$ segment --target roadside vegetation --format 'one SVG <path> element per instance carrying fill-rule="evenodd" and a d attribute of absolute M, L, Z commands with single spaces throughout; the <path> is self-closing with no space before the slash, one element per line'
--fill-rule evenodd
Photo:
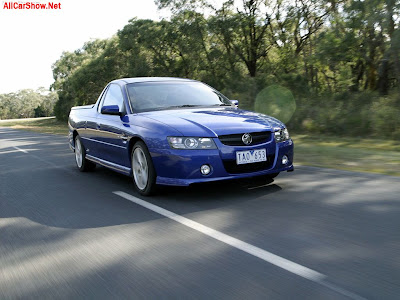
<path fill-rule="evenodd" d="M 168 76 L 198 79 L 209 84 L 222 92 L 231 99 L 239 99 L 239 107 L 262 112 L 284 120 L 291 129 L 298 133 L 399 139 L 400 135 L 400 2 L 383 0 L 357 0 L 341 1 L 319 0 L 289 1 L 260 1 L 256 0 L 228 1 L 217 7 L 213 6 L 214 1 L 155 0 L 161 9 L 171 11 L 171 19 L 159 21 L 132 19 L 110 39 L 89 41 L 73 52 L 66 52 L 53 64 L 54 87 L 60 97 L 54 109 L 58 119 L 66 119 L 71 106 L 94 103 L 104 86 L 114 78 L 145 76 Z"/>
<path fill-rule="evenodd" d="M 58 95 L 55 91 L 51 92 L 43 88 L 40 88 L 36 90 L 26 89 L 18 91 L 14 93 L 0 94 L 0 120 L 9 119 L 44 117 L 54 116 L 54 106 L 58 99 Z"/>
<path fill-rule="evenodd" d="M 373 139 L 316 135 L 310 134 L 306 135 L 292 134 L 295 145 L 295 165 L 305 165 L 338 169 L 355 171 L 385 174 L 395 176 L 400 176 L 400 141 Z M 68 128 L 66 122 L 58 120 L 54 118 L 47 119 L 27 120 L 21 120 L 9 122 L 5 121 L 0 121 L 0 127 L 3 126 L 42 133 L 67 136 L 68 132 Z"/>
<path fill-rule="evenodd" d="M 295 145 L 295 164 L 338 169 L 344 170 L 377 173 L 395 176 L 400 176 L 400 140 L 389 140 L 354 138 L 331 136 L 326 136 L 320 137 L 313 135 L 294 135 L 293 138 Z"/>
<path fill-rule="evenodd" d="M 68 127 L 67 122 L 58 120 L 54 117 L 51 118 L 47 118 L 27 119 L 28 120 L 22 119 L 9 121 L 7 120 L 0 120 L 0 127 L 9 127 L 14 129 L 18 129 L 36 132 L 48 134 L 54 134 L 68 136 Z"/>

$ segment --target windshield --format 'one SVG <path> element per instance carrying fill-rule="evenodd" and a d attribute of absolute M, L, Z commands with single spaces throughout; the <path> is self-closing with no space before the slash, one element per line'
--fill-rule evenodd
<path fill-rule="evenodd" d="M 135 112 L 139 112 L 157 110 L 185 107 L 210 106 L 231 106 L 230 102 L 227 98 L 217 91 L 202 83 L 198 82 L 146 82 L 142 83 L 134 83 L 126 85 L 132 107 Z"/>

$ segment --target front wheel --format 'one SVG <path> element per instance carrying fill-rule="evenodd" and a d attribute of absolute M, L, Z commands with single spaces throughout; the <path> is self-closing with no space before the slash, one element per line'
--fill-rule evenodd
<path fill-rule="evenodd" d="M 137 141 L 133 147 L 131 156 L 132 166 L 132 172 L 134 184 L 137 191 L 142 195 L 146 196 L 150 195 L 155 192 L 156 184 L 156 176 L 155 171 L 150 154 L 146 146 L 142 141 Z"/>
<path fill-rule="evenodd" d="M 78 169 L 82 172 L 84 172 L 92 170 L 96 167 L 96 164 L 86 159 L 86 151 L 83 145 L 79 136 L 78 134 L 75 138 L 75 158 Z"/>

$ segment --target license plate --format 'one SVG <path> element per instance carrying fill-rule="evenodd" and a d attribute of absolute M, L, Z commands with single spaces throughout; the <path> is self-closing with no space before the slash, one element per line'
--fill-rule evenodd
<path fill-rule="evenodd" d="M 267 161 L 266 149 L 256 149 L 258 150 L 238 151 L 236 153 L 236 159 L 237 165 L 252 163 L 258 162 Z"/>

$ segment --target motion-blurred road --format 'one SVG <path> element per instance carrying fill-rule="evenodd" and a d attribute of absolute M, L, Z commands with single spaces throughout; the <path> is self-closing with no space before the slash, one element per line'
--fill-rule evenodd
<path fill-rule="evenodd" d="M 163 188 L 156 197 L 144 198 L 135 193 L 131 179 L 99 166 L 94 172 L 80 173 L 76 168 L 73 154 L 69 149 L 66 137 L 54 136 L 0 128 L 0 299 L 27 298 L 125 298 L 290 299 L 400 299 L 400 178 L 298 166 L 293 173 L 281 174 L 269 185 L 254 184 L 250 181 L 230 182 L 186 188 Z M 272 254 L 287 260 L 289 268 L 282 267 L 230 245 L 117 195 L 115 191 L 121 191 L 195 222 L 240 241 L 262 253 Z M 287 270 L 299 265 L 322 274 L 324 279 L 314 280 Z"/>

